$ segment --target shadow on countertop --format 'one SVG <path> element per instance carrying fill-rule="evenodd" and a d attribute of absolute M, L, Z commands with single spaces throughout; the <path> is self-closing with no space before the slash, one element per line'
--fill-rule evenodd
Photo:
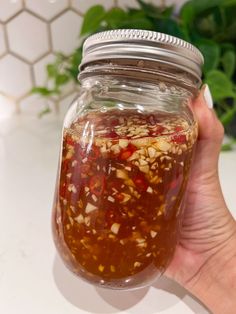
<path fill-rule="evenodd" d="M 160 278 L 150 287 L 146 287 L 141 289 L 130 291 L 110 290 L 93 286 L 80 279 L 70 272 L 64 265 L 57 254 L 55 257 L 53 268 L 54 281 L 58 289 L 65 299 L 77 308 L 90 313 L 101 313 L 105 314 L 116 313 L 129 310 L 128 313 L 143 314 L 152 314 L 162 312 L 171 308 L 181 300 L 179 299 L 184 299 L 184 303 L 195 313 L 204 314 L 209 312 L 206 311 L 202 312 L 202 308 L 198 302 L 192 301 L 192 296 L 183 288 L 173 281 L 165 277 Z M 156 301 L 153 297 L 154 302 L 147 302 L 145 305 L 142 301 L 148 293 L 156 293 L 155 289 L 159 290 Z M 169 298 L 166 292 L 177 297 Z"/>

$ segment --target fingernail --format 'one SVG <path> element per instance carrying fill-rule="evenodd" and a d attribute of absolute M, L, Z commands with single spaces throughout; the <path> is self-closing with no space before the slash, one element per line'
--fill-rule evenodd
<path fill-rule="evenodd" d="M 211 93 L 208 85 L 206 83 L 203 87 L 203 92 L 204 98 L 207 104 L 208 108 L 212 109 L 213 107 L 213 101 Z"/>

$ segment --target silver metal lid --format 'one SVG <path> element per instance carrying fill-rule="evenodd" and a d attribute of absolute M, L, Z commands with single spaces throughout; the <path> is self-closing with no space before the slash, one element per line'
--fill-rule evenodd
<path fill-rule="evenodd" d="M 200 79 L 202 73 L 201 70 L 204 60 L 202 54 L 196 47 L 185 41 L 176 37 L 161 33 L 146 30 L 130 29 L 121 29 L 119 30 L 114 30 L 97 33 L 87 38 L 83 46 L 83 57 L 80 67 L 81 71 L 88 63 L 99 60 L 104 60 L 119 59 L 123 58 L 128 59 L 133 59 L 155 61 L 175 66 L 188 72 Z"/>

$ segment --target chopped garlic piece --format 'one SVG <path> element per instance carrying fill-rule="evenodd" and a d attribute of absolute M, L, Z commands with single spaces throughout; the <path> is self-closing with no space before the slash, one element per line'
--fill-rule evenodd
<path fill-rule="evenodd" d="M 85 213 L 87 214 L 97 209 L 98 208 L 90 203 L 87 203 L 87 205 L 85 209 Z"/>
<path fill-rule="evenodd" d="M 102 272 L 104 271 L 104 267 L 101 263 L 98 267 L 98 269 L 101 273 Z"/>
<path fill-rule="evenodd" d="M 89 218 L 88 216 L 84 218 L 84 221 L 86 226 L 90 226 L 91 218 L 90 220 L 90 216 Z"/>
<path fill-rule="evenodd" d="M 156 237 L 157 233 L 156 231 L 151 230 L 150 233 L 151 237 L 154 238 Z"/>
<path fill-rule="evenodd" d="M 110 149 L 116 154 L 120 153 L 120 146 L 117 144 L 113 145 L 112 145 Z"/>
<path fill-rule="evenodd" d="M 114 234 L 118 234 L 120 228 L 120 224 L 116 223 L 113 223 L 111 227 L 111 230 Z"/>
<path fill-rule="evenodd" d="M 119 139 L 119 146 L 122 148 L 126 148 L 128 146 L 129 142 L 127 139 Z"/>
<path fill-rule="evenodd" d="M 89 192 L 89 186 L 88 188 L 86 185 L 85 190 L 86 193 Z"/>
<path fill-rule="evenodd" d="M 140 267 L 141 265 L 141 263 L 136 261 L 134 264 L 134 267 Z"/>
<path fill-rule="evenodd" d="M 148 145 L 152 139 L 150 138 L 140 138 L 132 140 L 132 144 L 139 148 L 142 148 Z"/>
<path fill-rule="evenodd" d="M 108 201 L 113 202 L 114 204 L 115 200 L 112 196 L 108 196 Z"/>
<path fill-rule="evenodd" d="M 143 166 L 148 165 L 148 162 L 142 159 L 140 159 L 139 162 L 140 165 Z"/>
<path fill-rule="evenodd" d="M 121 203 L 124 203 L 130 200 L 131 198 L 132 197 L 128 194 L 124 193 L 121 194 L 125 197 L 124 198 Z"/>
<path fill-rule="evenodd" d="M 131 187 L 135 187 L 135 185 L 132 179 L 127 179 L 123 182 L 128 186 Z"/>
<path fill-rule="evenodd" d="M 151 194 L 153 193 L 153 191 L 152 187 L 149 186 L 146 191 Z"/>
<path fill-rule="evenodd" d="M 72 226 L 74 223 L 74 219 L 73 221 L 72 217 L 69 216 L 69 220 Z"/>
<path fill-rule="evenodd" d="M 116 172 L 116 177 L 119 178 L 124 179 L 128 179 L 128 175 L 126 171 L 121 169 L 117 169 Z"/>
<path fill-rule="evenodd" d="M 75 167 L 78 162 L 76 161 L 78 160 L 74 160 L 72 163 L 72 167 Z"/>
<path fill-rule="evenodd" d="M 69 184 L 68 189 L 68 191 L 75 193 L 77 193 L 77 190 L 74 184 Z"/>
<path fill-rule="evenodd" d="M 147 165 L 143 165 L 145 166 L 140 166 L 139 169 L 140 171 L 145 173 L 149 173 L 149 166 Z"/>
<path fill-rule="evenodd" d="M 136 241 L 137 242 L 140 244 L 140 243 L 144 243 L 145 241 L 145 239 L 143 238 L 137 238 Z"/>
<path fill-rule="evenodd" d="M 91 196 L 94 202 L 97 202 L 98 199 L 96 195 L 95 194 L 91 194 L 93 195 Z"/>
<path fill-rule="evenodd" d="M 163 140 L 159 140 L 158 144 L 157 142 L 158 148 L 162 151 L 168 151 L 171 147 L 171 145 L 167 142 Z"/>
<path fill-rule="evenodd" d="M 150 158 L 151 158 L 155 157 L 156 153 L 156 150 L 152 147 L 148 147 L 148 153 Z"/>
<path fill-rule="evenodd" d="M 115 266 L 114 265 L 110 265 L 110 268 L 111 272 L 115 272 Z"/>
<path fill-rule="evenodd" d="M 100 149 L 101 154 L 102 153 L 106 153 L 107 151 L 106 147 L 104 146 L 103 145 Z"/>

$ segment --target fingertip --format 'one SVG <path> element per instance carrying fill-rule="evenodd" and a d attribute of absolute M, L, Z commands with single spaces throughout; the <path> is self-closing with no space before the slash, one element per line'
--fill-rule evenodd
<path fill-rule="evenodd" d="M 199 127 L 199 139 L 215 139 L 219 135 L 221 127 L 221 125 L 214 112 L 213 107 L 213 102 L 211 94 L 208 85 L 204 84 L 206 85 L 203 85 L 199 93 L 197 98 L 194 100 L 193 105 L 193 109 L 197 119 Z"/>
<path fill-rule="evenodd" d="M 204 84 L 202 87 L 203 96 L 206 104 L 209 109 L 212 109 L 213 107 L 213 100 L 208 84 Z"/>

